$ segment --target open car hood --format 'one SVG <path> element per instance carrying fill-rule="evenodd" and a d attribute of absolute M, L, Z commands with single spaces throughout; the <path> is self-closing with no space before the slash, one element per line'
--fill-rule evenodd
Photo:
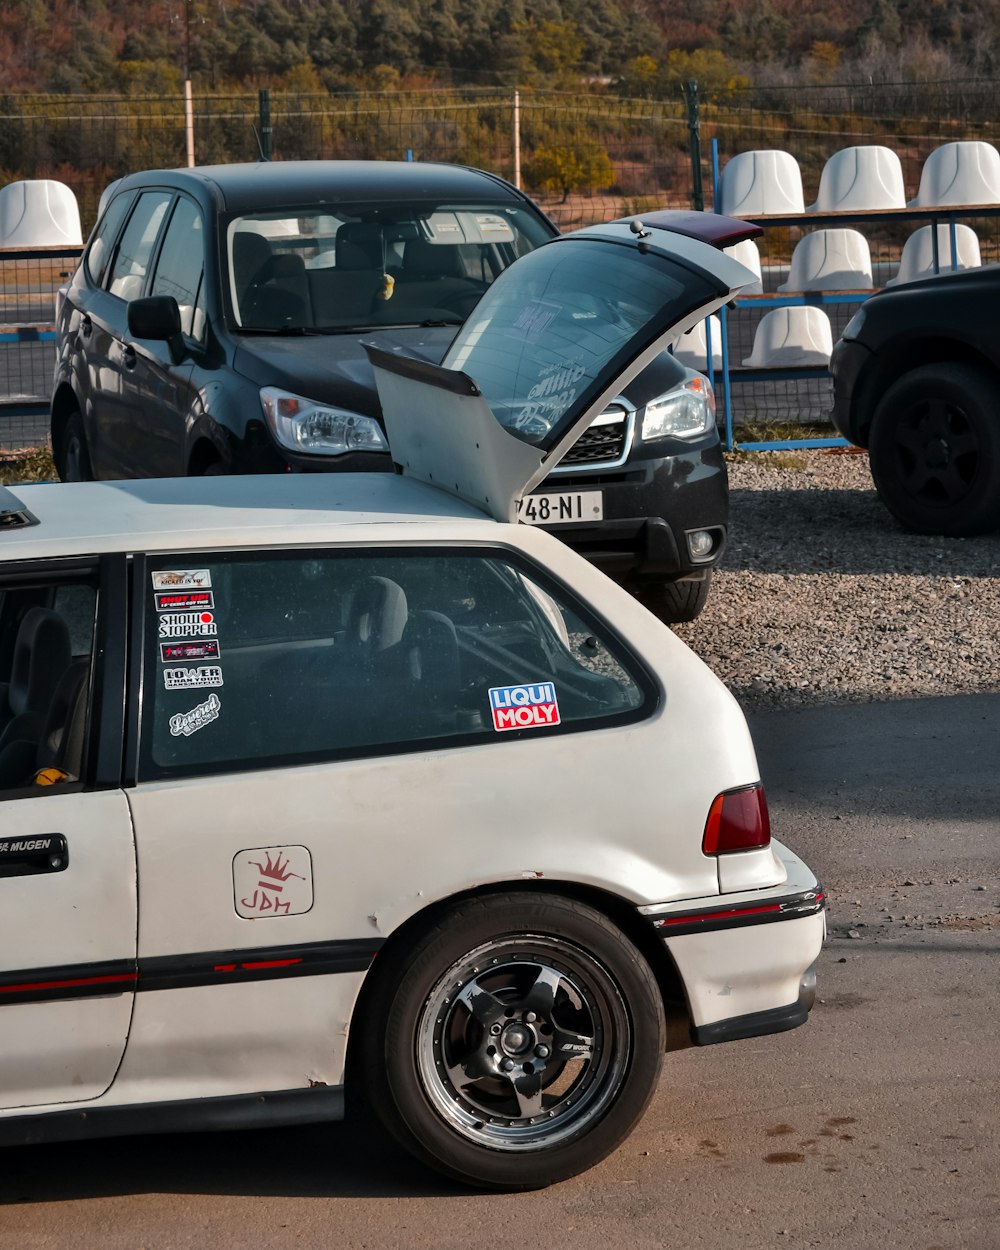
<path fill-rule="evenodd" d="M 723 236 L 727 244 L 757 232 L 757 227 L 707 214 L 684 213 L 682 234 L 660 219 L 651 228 L 638 221 L 597 226 L 557 238 L 521 258 L 496 279 L 460 330 L 440 366 L 366 345 L 374 370 L 393 461 L 406 473 L 472 503 L 497 520 L 515 521 L 518 500 L 536 485 L 612 399 L 671 341 L 727 302 L 755 279 L 747 269 L 719 250 Z M 705 223 L 704 237 L 693 237 L 699 219 Z"/>

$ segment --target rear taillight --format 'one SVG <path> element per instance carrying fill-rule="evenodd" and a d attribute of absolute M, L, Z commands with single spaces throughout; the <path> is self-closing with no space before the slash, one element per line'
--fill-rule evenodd
<path fill-rule="evenodd" d="M 770 825 L 766 799 L 763 786 L 759 784 L 722 793 L 712 803 L 706 824 L 703 839 L 703 853 L 710 856 L 765 847 L 770 843 Z"/>

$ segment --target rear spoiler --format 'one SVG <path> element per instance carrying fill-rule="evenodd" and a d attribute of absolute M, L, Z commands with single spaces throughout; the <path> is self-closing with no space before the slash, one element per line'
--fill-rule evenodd
<path fill-rule="evenodd" d="M 754 223 L 713 213 L 684 210 L 659 210 L 620 218 L 609 224 L 635 224 L 641 227 L 665 230 L 699 240 L 717 248 L 722 249 L 748 239 L 755 238 L 763 233 L 763 228 Z"/>

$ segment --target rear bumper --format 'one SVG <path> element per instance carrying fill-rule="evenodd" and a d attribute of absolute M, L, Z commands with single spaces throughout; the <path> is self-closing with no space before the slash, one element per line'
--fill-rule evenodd
<path fill-rule="evenodd" d="M 814 878 L 802 889 L 796 873 L 789 873 L 790 881 L 776 889 L 747 892 L 737 899 L 723 895 L 711 905 L 642 910 L 670 953 L 683 984 L 689 1009 L 691 1036 L 696 1045 L 704 1045 L 788 1030 L 805 1023 L 815 997 L 815 965 L 826 933 L 826 897 Z M 810 877 L 806 866 L 795 861 Z"/>
<path fill-rule="evenodd" d="M 831 417 L 838 434 L 850 441 L 862 446 L 858 429 L 857 405 L 856 401 L 859 376 L 864 366 L 871 358 L 871 352 L 858 341 L 841 339 L 836 345 L 831 359 L 830 368 L 834 383 L 834 397 Z"/>

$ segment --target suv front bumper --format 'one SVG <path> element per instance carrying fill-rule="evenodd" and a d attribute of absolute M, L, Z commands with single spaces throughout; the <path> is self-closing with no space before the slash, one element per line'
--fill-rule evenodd
<path fill-rule="evenodd" d="M 715 437 L 710 442 L 660 458 L 633 461 L 621 469 L 599 472 L 552 472 L 531 494 L 601 490 L 603 498 L 603 520 L 541 526 L 617 580 L 654 582 L 696 575 L 712 568 L 720 559 L 726 543 L 729 509 L 727 472 L 720 444 Z M 714 544 L 706 558 L 692 558 L 687 535 L 698 530 L 711 530 Z"/>

